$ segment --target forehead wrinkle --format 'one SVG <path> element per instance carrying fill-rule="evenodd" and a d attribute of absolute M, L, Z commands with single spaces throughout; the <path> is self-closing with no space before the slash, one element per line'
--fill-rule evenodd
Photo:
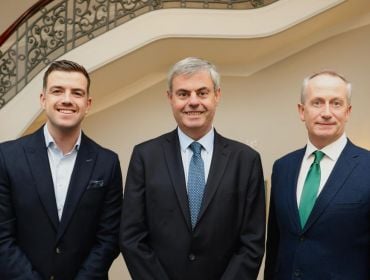
<path fill-rule="evenodd" d="M 320 81 L 316 83 L 309 83 L 307 87 L 307 92 L 311 94 L 311 96 L 317 96 L 315 95 L 325 94 L 325 96 L 343 94 L 343 98 L 347 98 L 347 88 L 345 83 L 343 82 L 339 84 L 337 82 L 333 81 L 329 83 L 324 81 Z"/>

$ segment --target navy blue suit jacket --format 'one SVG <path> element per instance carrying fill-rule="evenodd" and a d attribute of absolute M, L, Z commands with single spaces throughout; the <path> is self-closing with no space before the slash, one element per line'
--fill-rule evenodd
<path fill-rule="evenodd" d="M 192 230 L 185 179 L 177 130 L 134 147 L 128 171 L 124 197 L 120 239 L 120 244 L 129 270 L 134 280 L 242 280 L 255 280 L 264 253 L 265 231 L 265 195 L 261 162 L 258 153 L 245 145 L 225 138 L 215 132 L 214 150 L 199 219 L 196 227 Z"/>
<path fill-rule="evenodd" d="M 317 200 L 306 224 L 302 230 L 300 223 L 296 195 L 297 181 L 305 149 L 298 150 L 276 161 L 273 168 L 268 230 L 267 253 L 265 272 L 265 279 L 288 280 L 292 279 L 309 280 L 368 280 L 370 276 L 370 159 L 369 152 L 354 145 L 348 141 Z"/>
<path fill-rule="evenodd" d="M 39 129 L 36 133 L 16 140 L 0 144 L 0 278 L 5 280 L 16 279 L 28 280 L 35 279 L 48 279 L 52 276 L 56 279 L 70 280 L 75 279 L 107 279 L 108 269 L 119 252 L 118 247 L 118 237 L 120 213 L 122 198 L 122 181 L 119 161 L 116 154 L 99 146 L 83 134 L 80 146 L 71 178 L 61 221 L 58 217 L 52 177 L 44 137 L 43 130 Z"/>

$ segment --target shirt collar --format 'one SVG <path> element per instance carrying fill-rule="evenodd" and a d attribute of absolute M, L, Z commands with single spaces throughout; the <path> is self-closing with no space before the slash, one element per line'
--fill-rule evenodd
<path fill-rule="evenodd" d="M 214 131 L 213 126 L 212 128 L 208 133 L 198 140 L 196 142 L 200 143 L 205 151 L 209 153 L 213 150 L 214 136 Z M 180 143 L 180 147 L 182 152 L 185 152 L 191 143 L 196 141 L 187 135 L 178 127 L 178 130 L 177 128 Z"/>
<path fill-rule="evenodd" d="M 48 127 L 47 129 L 47 124 L 45 124 L 43 130 L 44 134 L 45 142 L 47 148 L 55 146 L 56 148 L 57 146 L 55 142 L 54 139 L 49 132 Z M 81 140 L 81 129 L 79 135 L 79 136 L 74 146 L 74 149 L 78 151 L 80 146 Z"/>
<path fill-rule="evenodd" d="M 332 143 L 328 145 L 321 149 L 316 148 L 308 139 L 308 141 L 304 158 L 306 159 L 310 156 L 311 156 L 314 151 L 319 150 L 325 153 L 325 155 L 331 159 L 331 160 L 336 161 L 339 157 L 340 155 L 347 143 L 347 137 L 345 133 L 343 133 L 342 136 Z"/>

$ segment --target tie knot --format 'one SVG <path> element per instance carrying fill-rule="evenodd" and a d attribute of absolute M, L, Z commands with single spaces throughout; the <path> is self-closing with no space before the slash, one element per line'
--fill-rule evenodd
<path fill-rule="evenodd" d="M 201 154 L 201 150 L 202 146 L 200 143 L 196 142 L 192 142 L 190 145 L 190 147 L 194 154 L 199 155 Z"/>
<path fill-rule="evenodd" d="M 321 151 L 317 150 L 314 152 L 315 159 L 314 157 L 314 163 L 319 164 L 322 159 L 325 155 L 326 154 Z"/>

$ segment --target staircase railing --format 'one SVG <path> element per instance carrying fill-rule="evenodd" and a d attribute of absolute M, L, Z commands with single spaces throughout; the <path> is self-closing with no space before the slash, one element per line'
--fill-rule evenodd
<path fill-rule="evenodd" d="M 211 9 L 250 9 L 262 7 L 277 1 L 278 0 L 40 0 L 12 24 L 0 37 L 0 109 L 6 105 L 16 94 L 26 86 L 28 82 L 47 66 L 51 61 L 86 42 L 140 15 L 159 9 L 182 8 Z"/>

